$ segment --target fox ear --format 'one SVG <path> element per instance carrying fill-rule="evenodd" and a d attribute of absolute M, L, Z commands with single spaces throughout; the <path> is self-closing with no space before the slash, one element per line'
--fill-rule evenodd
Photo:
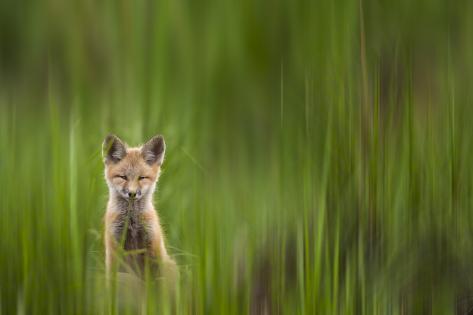
<path fill-rule="evenodd" d="M 116 136 L 110 133 L 104 140 L 102 147 L 102 155 L 105 163 L 109 162 L 116 163 L 125 157 L 126 153 L 126 145 Z"/>
<path fill-rule="evenodd" d="M 163 163 L 165 152 L 165 145 L 164 138 L 160 135 L 154 137 L 144 144 L 141 150 L 142 155 L 145 161 L 150 165 L 156 164 L 160 165 Z"/>

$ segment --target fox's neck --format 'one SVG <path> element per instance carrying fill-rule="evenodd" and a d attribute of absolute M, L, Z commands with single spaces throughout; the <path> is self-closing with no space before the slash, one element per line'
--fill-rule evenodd
<path fill-rule="evenodd" d="M 143 195 L 140 199 L 127 199 L 123 197 L 114 191 L 110 191 L 109 201 L 114 209 L 121 213 L 130 212 L 139 212 L 153 208 L 152 201 L 152 194 Z"/>

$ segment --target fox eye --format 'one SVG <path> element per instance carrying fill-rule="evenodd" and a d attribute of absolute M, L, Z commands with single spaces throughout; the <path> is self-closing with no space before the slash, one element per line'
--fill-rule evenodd
<path fill-rule="evenodd" d="M 127 180 L 127 176 L 123 175 L 118 175 L 116 176 L 122 179 Z"/>
<path fill-rule="evenodd" d="M 144 176 L 139 176 L 139 178 L 137 179 L 142 180 L 148 178 Z"/>

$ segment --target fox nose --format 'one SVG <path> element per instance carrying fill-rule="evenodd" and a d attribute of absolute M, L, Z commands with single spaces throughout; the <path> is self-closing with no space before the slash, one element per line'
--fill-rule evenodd
<path fill-rule="evenodd" d="M 132 191 L 128 192 L 128 197 L 133 198 L 137 197 L 136 196 L 136 192 L 130 192 Z"/>

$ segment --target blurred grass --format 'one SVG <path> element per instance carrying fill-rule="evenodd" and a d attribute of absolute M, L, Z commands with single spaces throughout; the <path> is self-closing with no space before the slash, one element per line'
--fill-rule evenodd
<path fill-rule="evenodd" d="M 467 1 L 271 1 L 102 1 L 22 1 L 1 1 L 0 5 L 0 184 L 4 192 L 0 202 L 0 314 L 136 314 L 136 308 L 120 305 L 126 294 L 143 306 L 141 313 L 215 314 L 276 313 L 337 314 L 463 314 L 471 307 L 473 285 L 469 264 L 473 259 L 471 139 L 473 54 L 473 5 Z M 107 196 L 100 153 L 102 138 L 112 131 L 134 146 L 159 133 L 165 135 L 168 153 L 156 200 L 172 252 L 182 269 L 182 284 L 175 302 L 160 296 L 150 282 L 146 293 L 123 287 L 125 294 L 106 294 L 103 278 L 102 220 Z"/>

